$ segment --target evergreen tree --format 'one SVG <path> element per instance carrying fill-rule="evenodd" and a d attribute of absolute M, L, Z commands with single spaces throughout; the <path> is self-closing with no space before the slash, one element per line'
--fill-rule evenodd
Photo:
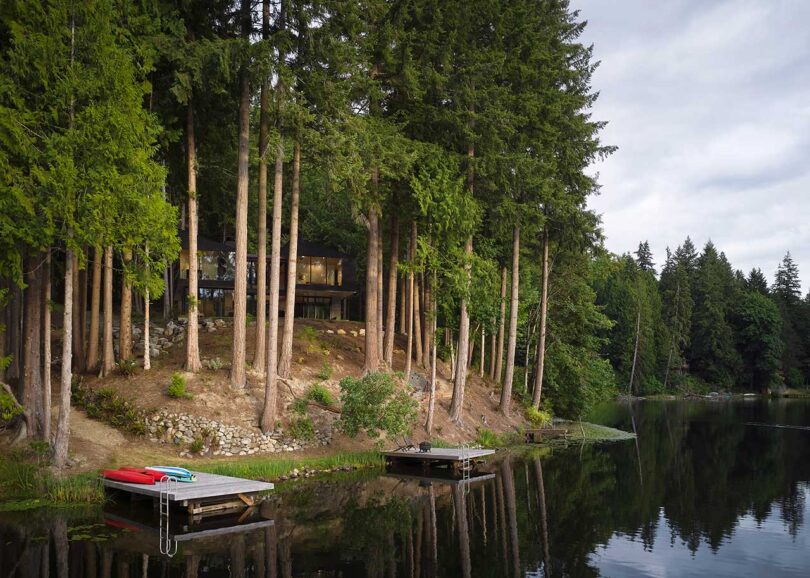
<path fill-rule="evenodd" d="M 648 241 L 640 242 L 636 254 L 636 261 L 641 270 L 655 273 L 653 258 L 651 250 Z"/>
<path fill-rule="evenodd" d="M 766 392 L 772 386 L 777 385 L 777 371 L 781 365 L 782 344 L 781 317 L 779 310 L 775 303 L 757 291 L 746 291 L 734 308 L 734 322 L 736 326 L 738 350 L 743 361 L 743 378 L 748 387 L 754 390 Z"/>
<path fill-rule="evenodd" d="M 762 295 L 769 295 L 769 290 L 767 281 L 760 268 L 752 268 L 746 281 L 747 288 Z"/>
<path fill-rule="evenodd" d="M 799 277 L 798 267 L 794 262 L 789 252 L 787 252 L 777 269 L 772 288 L 772 292 L 775 298 L 787 306 L 793 306 L 797 305 L 801 298 L 801 283 Z"/>

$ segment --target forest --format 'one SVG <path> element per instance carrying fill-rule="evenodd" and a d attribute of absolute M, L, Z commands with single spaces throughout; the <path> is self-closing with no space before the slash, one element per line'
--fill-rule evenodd
<path fill-rule="evenodd" d="M 235 242 L 233 338 L 230 387 L 242 391 L 250 379 L 264 379 L 263 431 L 278 422 L 278 379 L 291 375 L 294 316 L 279 316 L 282 246 L 288 242 L 287 277 L 294 288 L 298 235 L 357 256 L 363 280 L 364 372 L 392 371 L 395 333 L 408 335 L 405 380 L 418 368 L 435 377 L 436 357 L 451 361 L 454 374 L 450 419 L 461 420 L 468 371 L 479 371 L 500 386 L 500 412 L 531 406 L 572 418 L 618 391 L 639 394 L 674 391 L 705 383 L 708 387 L 760 390 L 782 386 L 803 387 L 810 376 L 808 332 L 810 301 L 801 297 L 797 268 L 787 256 L 771 287 L 759 269 L 744 276 L 709 242 L 700 254 L 688 239 L 656 270 L 646 242 L 635 255 L 613 256 L 604 249 L 599 217 L 587 205 L 600 188 L 591 165 L 616 150 L 599 139 L 605 121 L 592 118 L 594 50 L 580 40 L 586 23 L 566 0 L 473 1 L 443 0 L 88 0 L 3 2 L 0 17 L 0 276 L 2 380 L 23 409 L 21 436 L 51 441 L 57 466 L 67 461 L 72 378 L 83 373 L 109 374 L 137 363 L 150 370 L 148 338 L 143 351 L 133 351 L 133 325 L 149 325 L 150 315 L 173 316 L 165 295 L 167 272 L 180 253 L 179 230 L 187 231 L 190 255 L 197 255 L 197 235 Z M 197 258 L 189 260 L 185 371 L 200 372 Z M 258 258 L 258 323 L 248 324 L 246 285 L 248 252 Z M 58 392 L 58 426 L 51 431 L 51 391 Z M 256 356 L 247 360 L 245 336 L 255 330 Z M 283 298 L 295 304 L 294 289 Z"/>

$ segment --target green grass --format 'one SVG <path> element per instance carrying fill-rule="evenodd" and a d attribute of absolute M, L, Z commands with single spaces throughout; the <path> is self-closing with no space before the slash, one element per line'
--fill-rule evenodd
<path fill-rule="evenodd" d="M 104 502 L 104 493 L 99 483 L 97 474 L 92 472 L 63 477 L 55 477 L 46 466 L 42 458 L 27 452 L 16 451 L 9 455 L 0 457 L 0 499 L 3 511 L 22 510 L 43 506 L 78 504 L 97 504 Z"/>
<path fill-rule="evenodd" d="M 248 460 L 244 460 L 205 464 L 193 464 L 194 469 L 211 473 L 260 480 L 275 480 L 290 473 L 295 469 L 309 468 L 315 470 L 323 470 L 346 466 L 357 468 L 384 468 L 385 461 L 379 452 L 362 452 L 360 453 L 342 453 L 326 456 L 303 458 L 252 458 Z"/>
<path fill-rule="evenodd" d="M 567 426 L 569 430 L 568 440 L 601 441 L 615 441 L 632 439 L 636 436 L 632 433 L 617 429 L 599 425 L 588 422 L 581 422 L 581 427 L 579 422 L 569 422 Z"/>

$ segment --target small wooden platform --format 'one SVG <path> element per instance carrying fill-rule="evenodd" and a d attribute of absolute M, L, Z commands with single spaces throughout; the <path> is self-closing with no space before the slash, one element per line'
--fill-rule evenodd
<path fill-rule="evenodd" d="M 274 484 L 201 472 L 195 472 L 196 482 L 170 484 L 168 488 L 159 482 L 153 485 L 135 484 L 102 478 L 104 488 L 159 500 L 162 490 L 166 490 L 165 494 L 170 504 L 187 507 L 191 514 L 205 513 L 207 511 L 230 509 L 235 505 L 252 506 L 256 495 L 274 489 Z"/>
<path fill-rule="evenodd" d="M 261 520 L 244 522 L 227 520 L 229 521 L 205 527 L 198 525 L 184 525 L 171 531 L 169 536 L 177 542 L 189 541 L 197 539 L 243 533 L 265 528 L 274 525 L 274 520 Z M 105 512 L 104 519 L 106 523 L 122 528 L 153 534 L 158 534 L 160 530 L 158 523 L 150 524 L 121 515 Z"/>
<path fill-rule="evenodd" d="M 472 465 L 481 458 L 494 454 L 495 450 L 484 449 L 440 448 L 433 448 L 427 452 L 422 452 L 417 449 L 411 450 L 398 450 L 382 452 L 387 462 L 405 465 L 420 465 L 424 467 L 437 466 L 447 466 L 453 469 L 460 469 L 467 458 Z"/>

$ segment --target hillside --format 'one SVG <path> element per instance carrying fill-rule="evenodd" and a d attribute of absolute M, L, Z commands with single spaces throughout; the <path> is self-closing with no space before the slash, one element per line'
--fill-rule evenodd
<path fill-rule="evenodd" d="M 152 360 L 152 369 L 145 371 L 139 366 L 130 377 L 118 372 L 106 378 L 85 376 L 78 389 L 126 400 L 148 415 L 161 414 L 176 427 L 151 425 L 145 438 L 125 434 L 136 445 L 151 445 L 150 451 L 168 452 L 185 457 L 205 457 L 269 453 L 273 451 L 293 451 L 316 452 L 319 445 L 329 445 L 329 451 L 369 449 L 376 441 L 361 436 L 356 439 L 349 439 L 333 430 L 333 423 L 339 414 L 339 402 L 328 408 L 310 402 L 306 412 L 315 426 L 317 437 L 306 444 L 291 439 L 287 429 L 295 415 L 291 406 L 298 399 L 304 398 L 312 384 L 322 384 L 336 401 L 340 396 L 339 381 L 346 376 L 358 377 L 362 374 L 363 356 L 363 323 L 343 321 L 321 321 L 300 319 L 296 321 L 292 379 L 280 381 L 279 414 L 282 434 L 271 440 L 262 437 L 258 426 L 264 392 L 263 388 L 264 376 L 248 372 L 248 389 L 237 393 L 229 387 L 228 376 L 232 329 L 228 323 L 207 323 L 199 336 L 204 369 L 196 374 L 181 371 L 185 351 L 181 328 L 170 322 L 167 333 L 164 324 L 154 324 L 150 333 L 153 342 L 174 329 L 176 336 L 168 335 L 166 340 L 173 343 Z M 500 432 L 513 431 L 526 423 L 518 412 L 509 419 L 497 412 L 498 392 L 490 381 L 471 372 L 466 388 L 463 420 L 460 426 L 447 419 L 452 392 L 449 365 L 439 360 L 437 368 L 437 396 L 432 437 L 452 443 L 471 442 L 482 427 Z M 219 446 L 214 431 L 201 447 L 190 449 L 198 434 L 185 435 L 186 423 L 199 423 L 196 431 L 220 428 L 224 437 L 234 428 L 233 439 L 248 436 L 259 441 L 241 454 L 238 447 Z M 428 393 L 411 388 L 410 395 L 419 402 L 419 416 L 411 437 L 417 442 L 429 439 L 423 427 L 427 413 Z M 184 378 L 191 398 L 172 399 L 166 394 L 169 385 L 176 372 Z M 398 371 L 405 367 L 405 336 L 397 335 L 393 370 Z M 94 437 L 84 433 L 88 420 L 83 420 L 74 427 L 74 436 Z M 253 359 L 253 325 L 248 328 L 248 360 Z M 414 371 L 419 375 L 411 381 L 427 379 L 426 370 L 414 364 Z M 90 465 L 99 459 L 84 455 L 79 461 Z M 401 440 L 389 440 L 388 445 L 398 445 Z M 77 444 L 76 451 L 81 453 L 81 444 Z"/>

